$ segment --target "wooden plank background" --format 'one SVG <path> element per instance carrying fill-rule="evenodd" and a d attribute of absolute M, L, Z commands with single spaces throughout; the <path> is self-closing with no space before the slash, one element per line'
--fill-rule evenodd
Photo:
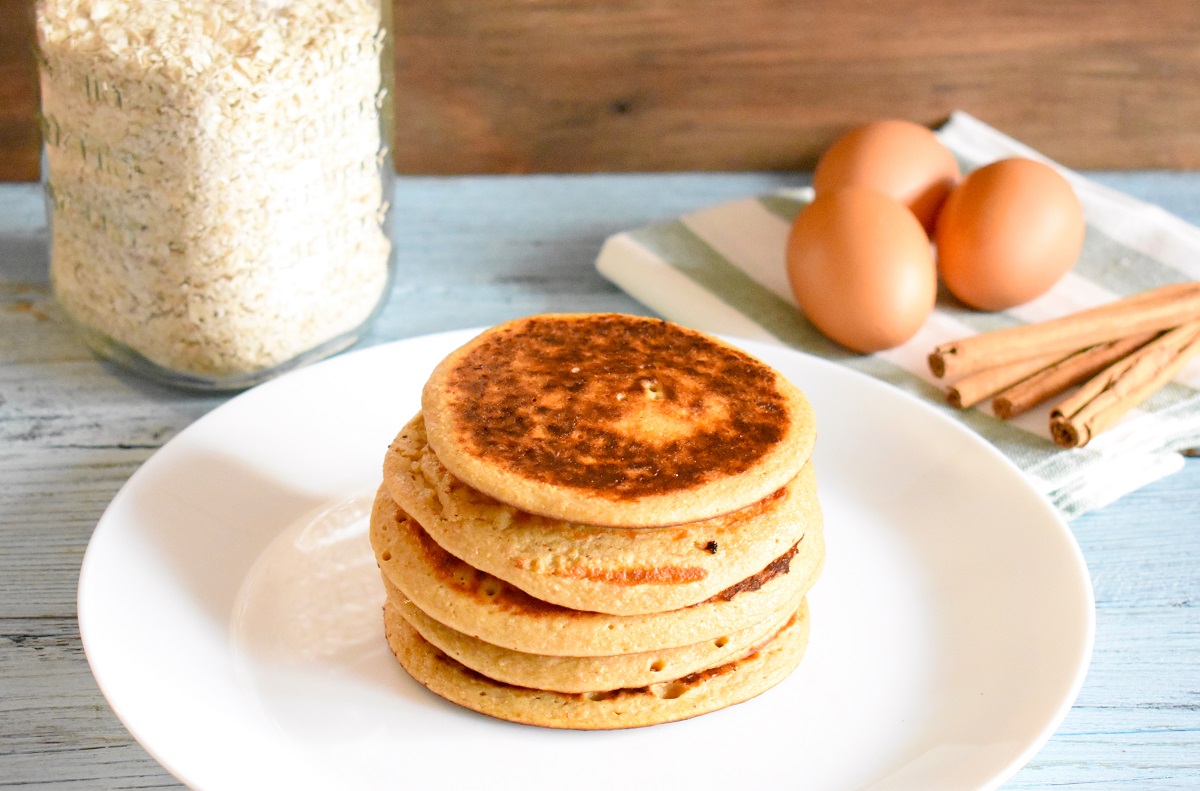
<path fill-rule="evenodd" d="M 954 108 L 964 109 L 1074 168 L 1200 168 L 1200 3 L 1190 0 L 891 0 L 866 4 L 823 0 L 433 0 L 394 1 L 397 170 L 408 173 L 468 173 L 778 169 L 806 168 L 839 132 L 858 122 L 887 115 L 935 124 Z M 0 179 L 26 180 L 37 176 L 36 79 L 32 60 L 31 0 L 0 0 Z"/>

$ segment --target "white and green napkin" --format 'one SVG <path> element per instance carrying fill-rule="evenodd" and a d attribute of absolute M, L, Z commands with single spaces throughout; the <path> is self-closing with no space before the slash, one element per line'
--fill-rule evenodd
<path fill-rule="evenodd" d="M 808 188 L 747 198 L 613 236 L 606 241 L 596 263 L 600 273 L 666 319 L 709 332 L 781 343 L 837 362 L 890 383 L 942 409 L 983 436 L 1014 461 L 1068 518 L 1104 505 L 1141 486 L 1178 470 L 1184 464 L 1178 450 L 1200 445 L 1200 360 L 1193 360 L 1177 379 L 1084 448 L 1064 451 L 1049 440 L 1047 404 L 1009 422 L 992 417 L 989 402 L 963 412 L 944 405 L 943 385 L 928 370 L 926 356 L 939 343 L 1003 326 L 1048 319 L 1171 282 L 1200 279 L 1200 230 L 1159 208 L 1104 187 L 1051 162 L 1071 181 L 1085 208 L 1088 225 L 1083 251 L 1073 271 L 1044 296 L 1004 313 L 976 312 L 944 296 L 918 335 L 898 348 L 868 356 L 854 354 L 825 339 L 803 318 L 790 291 L 785 272 L 785 241 L 793 217 L 812 196 Z M 937 134 L 959 159 L 964 171 L 1009 156 L 1046 158 L 965 113 L 956 112 Z"/>

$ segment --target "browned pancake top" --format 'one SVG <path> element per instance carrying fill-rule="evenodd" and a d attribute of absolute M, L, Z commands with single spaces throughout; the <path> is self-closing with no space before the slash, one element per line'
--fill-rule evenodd
<path fill-rule="evenodd" d="M 486 457 L 527 479 L 586 490 L 615 502 L 683 490 L 746 471 L 786 437 L 792 417 L 773 370 L 743 352 L 664 321 L 614 314 L 585 317 L 533 317 L 487 336 L 467 351 L 447 377 L 457 440 L 468 453 Z"/>

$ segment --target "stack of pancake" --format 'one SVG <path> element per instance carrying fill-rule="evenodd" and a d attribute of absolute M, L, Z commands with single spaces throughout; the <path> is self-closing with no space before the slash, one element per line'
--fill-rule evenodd
<path fill-rule="evenodd" d="M 806 594 L 822 568 L 825 543 L 810 456 L 816 436 L 811 408 L 801 392 L 770 367 L 725 343 L 667 322 L 617 314 L 554 314 L 526 318 L 491 328 L 445 358 L 422 390 L 422 408 L 389 446 L 369 532 L 387 591 L 384 618 L 388 644 L 406 671 L 433 692 L 462 706 L 503 719 L 549 727 L 595 729 L 635 727 L 687 718 L 749 699 L 783 680 L 799 662 L 809 639 Z"/>

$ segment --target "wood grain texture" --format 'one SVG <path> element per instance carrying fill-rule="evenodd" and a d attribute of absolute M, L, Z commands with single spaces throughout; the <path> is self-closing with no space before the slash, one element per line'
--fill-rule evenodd
<path fill-rule="evenodd" d="M 1190 3 L 1173 0 L 1086 2 L 892 0 L 882 3 L 711 0 L 699 4 L 673 0 L 640 0 L 617 4 L 509 0 L 481 6 L 462 0 L 396 6 L 396 159 L 402 171 L 533 171 L 806 168 L 839 132 L 863 120 L 895 116 L 934 124 L 959 107 L 1073 167 L 1194 167 L 1200 163 L 1200 132 L 1191 121 L 1200 111 L 1200 17 Z"/>
<path fill-rule="evenodd" d="M 398 170 L 413 174 L 776 169 L 807 167 L 836 135 L 862 120 L 894 116 L 935 124 L 955 108 L 967 111 L 1069 166 L 1080 168 L 1196 168 L 1200 162 L 1200 16 L 1191 0 L 995 0 L 899 0 L 851 5 L 834 0 L 634 0 L 617 4 L 587 0 L 431 0 L 394 4 L 395 151 Z M 32 54 L 31 0 L 0 0 L 0 179 L 35 179 L 37 174 L 36 88 Z"/>
<path fill-rule="evenodd" d="M 34 50 L 33 0 L 0 0 L 0 181 L 36 180 L 40 150 L 40 135 L 37 124 L 38 96 Z"/>
<path fill-rule="evenodd" d="M 75 342 L 50 296 L 45 270 L 45 238 L 39 191 L 31 185 L 0 185 L 0 786 L 66 789 L 136 789 L 181 787 L 130 736 L 103 700 L 83 657 L 75 615 L 78 568 L 90 534 L 106 505 L 142 461 L 182 429 L 226 399 L 159 389 L 95 360 Z M 1092 666 L 1077 703 L 1052 739 L 1004 788 L 1166 789 L 1172 791 L 1200 788 L 1200 579 L 1200 459 L 1189 459 L 1184 470 L 1071 523 L 1095 583 L 1098 634 Z M 401 267 L 388 307 L 364 344 L 501 321 L 539 310 L 645 310 L 594 273 L 594 256 L 606 235 L 734 198 L 798 184 L 789 174 L 401 178 L 396 195 Z M 1163 205 L 1192 222 L 1200 222 L 1200 172 L 1098 175 L 1100 182 Z"/>

